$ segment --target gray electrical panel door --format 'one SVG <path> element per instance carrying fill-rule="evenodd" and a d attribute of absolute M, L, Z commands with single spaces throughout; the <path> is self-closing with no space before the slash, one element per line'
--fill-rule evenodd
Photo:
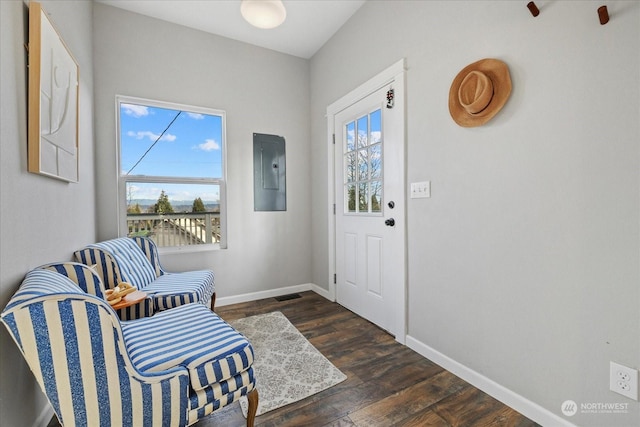
<path fill-rule="evenodd" d="M 286 211 L 286 180 L 285 141 L 284 137 L 273 135 L 253 133 L 254 182 L 254 211 Z"/>

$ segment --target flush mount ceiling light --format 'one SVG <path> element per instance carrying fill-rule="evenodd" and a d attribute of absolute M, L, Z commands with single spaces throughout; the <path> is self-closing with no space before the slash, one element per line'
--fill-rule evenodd
<path fill-rule="evenodd" d="M 286 10 L 281 0 L 241 0 L 241 13 L 245 20 L 255 27 L 263 29 L 270 29 L 275 28 L 283 23 L 286 17 Z"/>

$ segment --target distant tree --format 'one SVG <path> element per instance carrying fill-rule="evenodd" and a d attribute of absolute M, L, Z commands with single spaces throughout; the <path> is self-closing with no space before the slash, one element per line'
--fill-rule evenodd
<path fill-rule="evenodd" d="M 201 198 L 199 197 L 193 201 L 192 210 L 192 212 L 206 212 L 206 210 L 203 202 Z"/>
<path fill-rule="evenodd" d="M 371 211 L 374 212 L 380 212 L 380 204 L 375 194 L 372 196 L 371 205 Z"/>
<path fill-rule="evenodd" d="M 153 212 L 161 214 L 168 213 L 173 213 L 174 211 L 172 206 L 164 190 L 162 190 L 156 204 L 153 205 Z"/>
<path fill-rule="evenodd" d="M 356 204 L 355 186 L 350 186 L 349 190 L 348 191 L 348 211 L 351 212 L 355 212 L 356 208 Z"/>
<path fill-rule="evenodd" d="M 128 188 L 127 186 L 127 192 L 128 206 L 130 206 L 133 198 L 133 186 L 129 186 Z"/>
<path fill-rule="evenodd" d="M 127 213 L 130 214 L 138 214 L 142 213 L 142 210 L 140 205 L 138 204 L 140 203 L 136 203 L 133 205 L 129 204 L 127 208 Z"/>

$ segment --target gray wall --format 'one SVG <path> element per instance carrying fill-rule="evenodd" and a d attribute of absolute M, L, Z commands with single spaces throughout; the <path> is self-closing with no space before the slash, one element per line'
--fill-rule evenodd
<path fill-rule="evenodd" d="M 596 2 L 539 2 L 541 16 L 533 19 L 522 2 L 369 1 L 310 62 L 89 2 L 44 1 L 44 6 L 80 64 L 80 183 L 67 184 L 26 172 L 26 7 L 21 1 L 0 1 L 1 92 L 0 161 L 0 306 L 4 306 L 28 269 L 49 261 L 70 259 L 72 251 L 86 243 L 116 236 L 116 163 L 114 118 L 115 93 L 219 108 L 228 111 L 229 250 L 162 258 L 167 269 L 215 268 L 220 297 L 313 282 L 328 289 L 326 106 L 402 57 L 407 57 L 408 181 L 432 180 L 432 199 L 408 200 L 409 250 L 409 334 L 416 340 L 559 415 L 560 402 L 632 402 L 608 391 L 608 360 L 640 368 L 639 290 L 640 276 L 640 53 L 640 2 L 608 2 L 611 20 L 605 27 L 597 23 Z M 514 87 L 508 104 L 488 125 L 472 129 L 459 128 L 448 115 L 447 98 L 451 79 L 467 64 L 483 57 L 499 57 L 510 65 Z M 253 213 L 251 142 L 252 132 L 281 134 L 287 138 L 288 212 Z M 4 328 L 0 330 L 0 425 L 32 425 L 47 409 L 46 402 Z M 638 403 L 632 403 L 626 416 L 576 414 L 570 421 L 580 425 L 637 425 L 640 418 Z"/>
<path fill-rule="evenodd" d="M 313 282 L 327 288 L 327 155 L 325 107 L 404 56 L 407 61 L 407 182 L 431 180 L 432 199 L 408 199 L 408 290 L 409 334 L 416 340 L 558 415 L 563 401 L 629 403 L 628 415 L 576 414 L 570 421 L 581 425 L 639 425 L 639 404 L 608 390 L 609 360 L 640 369 L 640 234 L 639 227 L 640 209 L 640 2 L 607 2 L 612 20 L 605 27 L 599 24 L 596 10 L 600 3 L 579 1 L 538 2 L 542 14 L 533 19 L 524 2 L 484 1 L 370 1 L 311 59 Z M 457 126 L 449 116 L 447 100 L 451 81 L 465 65 L 485 57 L 497 57 L 509 64 L 513 85 L 511 97 L 502 111 L 486 126 L 468 129 Z"/>
<path fill-rule="evenodd" d="M 79 64 L 80 73 L 79 106 L 79 145 L 80 179 L 78 184 L 71 184 L 27 172 L 27 75 L 25 45 L 28 40 L 28 7 L 21 1 L 4 1 L 0 2 L 0 47 L 2 54 L 0 62 L 1 94 L 0 139 L 1 143 L 0 168 L 0 307 L 4 307 L 28 270 L 44 263 L 71 259 L 73 250 L 86 242 L 95 240 L 95 213 L 93 151 L 93 62 L 92 39 L 92 3 L 69 1 L 42 1 L 42 5 Z M 30 426 L 40 417 L 40 421 L 48 421 L 49 410 L 46 400 L 5 328 L 0 326 L 0 426 Z"/>
<path fill-rule="evenodd" d="M 117 229 L 115 102 L 116 94 L 222 109 L 227 112 L 228 228 L 228 249 L 213 252 L 163 255 L 163 266 L 169 270 L 180 271 L 197 268 L 212 268 L 216 273 L 216 289 L 218 297 L 223 297 L 309 283 L 311 279 L 310 219 L 309 134 L 309 106 L 308 61 L 100 4 L 95 4 L 95 79 L 96 137 L 98 202 L 98 238 L 105 239 L 116 237 Z M 286 138 L 287 174 L 287 212 L 253 212 L 253 167 L 252 132 L 281 135 Z"/>

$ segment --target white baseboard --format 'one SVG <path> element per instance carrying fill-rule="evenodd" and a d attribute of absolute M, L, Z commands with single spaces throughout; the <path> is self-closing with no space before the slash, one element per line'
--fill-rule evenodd
<path fill-rule="evenodd" d="M 413 350 L 461 378 L 470 384 L 488 394 L 519 412 L 530 419 L 544 426 L 576 427 L 572 423 L 507 388 L 484 376 L 427 345 L 408 335 L 406 338 L 406 345 Z"/>
<path fill-rule="evenodd" d="M 315 284 L 311 284 L 311 290 L 328 300 L 332 302 L 336 302 L 334 296 L 333 298 L 331 292 Z"/>
<path fill-rule="evenodd" d="M 303 292 L 316 289 L 313 288 L 318 286 L 307 282 L 307 284 L 303 284 L 256 292 L 237 295 L 233 296 L 216 298 L 216 306 L 220 307 L 233 304 L 258 300 L 260 299 L 271 298 L 292 293 Z"/>

